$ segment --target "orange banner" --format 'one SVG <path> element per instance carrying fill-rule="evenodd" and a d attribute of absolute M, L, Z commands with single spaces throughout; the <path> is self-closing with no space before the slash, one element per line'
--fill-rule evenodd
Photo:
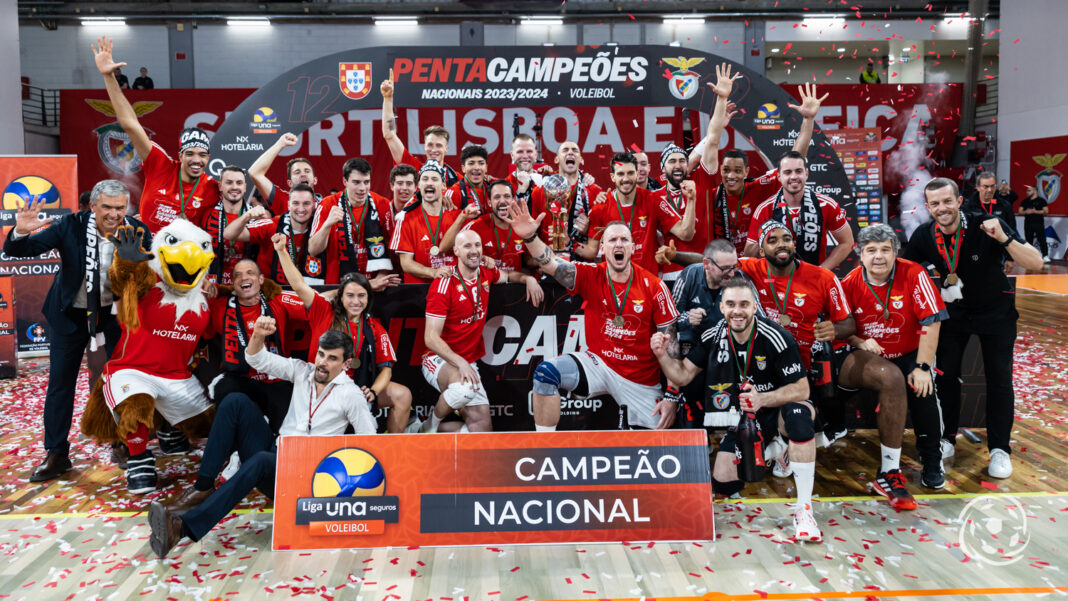
<path fill-rule="evenodd" d="M 13 286 L 13 278 L 9 276 L 0 276 L 0 378 L 12 378 L 16 376 L 17 367 L 15 321 L 15 316 Z"/>
<path fill-rule="evenodd" d="M 670 430 L 666 431 L 609 431 L 313 437 L 286 437 L 279 439 L 273 538 L 274 550 L 409 546 L 605 542 L 648 540 L 714 540 L 714 522 L 707 442 L 704 430 Z"/>

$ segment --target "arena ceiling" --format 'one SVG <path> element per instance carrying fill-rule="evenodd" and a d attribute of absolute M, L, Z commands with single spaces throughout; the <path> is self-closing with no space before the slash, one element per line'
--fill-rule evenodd
<path fill-rule="evenodd" d="M 230 16 L 266 16 L 287 21 L 334 19 L 357 21 L 383 15 L 416 15 L 425 19 L 448 21 L 469 19 L 504 22 L 526 15 L 562 16 L 580 22 L 620 18 L 641 21 L 658 21 L 666 15 L 690 13 L 712 19 L 737 19 L 741 18 L 786 19 L 828 13 L 851 18 L 888 18 L 941 17 L 946 14 L 960 14 L 968 10 L 967 0 L 728 0 L 680 2 L 676 0 L 563 0 L 442 0 L 310 0 L 305 2 L 224 0 L 195 0 L 164 2 L 141 2 L 126 0 L 65 1 L 61 0 L 18 0 L 18 9 L 21 20 L 54 20 L 59 22 L 91 16 L 102 17 L 122 17 L 139 22 L 163 21 L 178 19 L 221 19 Z M 988 0 L 988 17 L 998 17 L 1000 0 Z"/>

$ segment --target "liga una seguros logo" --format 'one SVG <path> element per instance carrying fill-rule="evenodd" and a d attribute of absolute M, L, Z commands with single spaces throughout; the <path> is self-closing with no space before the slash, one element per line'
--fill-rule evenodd
<path fill-rule="evenodd" d="M 675 58 L 666 57 L 661 60 L 677 69 L 675 71 L 671 71 L 668 86 L 670 93 L 679 100 L 687 100 L 696 95 L 699 88 L 700 75 L 689 69 L 703 62 L 705 58 L 686 58 L 682 56 Z"/>
<path fill-rule="evenodd" d="M 116 121 L 94 129 L 93 133 L 98 137 L 98 152 L 101 160 L 107 168 L 116 173 L 126 175 L 139 172 L 142 157 L 138 156 L 131 143 L 129 137 Z M 137 118 L 152 112 L 162 105 L 162 101 L 139 101 L 131 104 Z M 86 99 L 87 104 L 96 110 L 110 117 L 117 117 L 111 101 Z M 150 139 L 154 136 L 154 132 L 144 127 L 146 134 Z"/>

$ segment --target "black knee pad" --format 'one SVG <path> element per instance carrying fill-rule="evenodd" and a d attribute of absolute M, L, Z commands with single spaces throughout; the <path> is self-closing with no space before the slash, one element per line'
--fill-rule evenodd
<path fill-rule="evenodd" d="M 813 440 L 815 434 L 814 423 L 811 412 L 808 406 L 801 403 L 792 402 L 784 405 L 781 409 L 781 414 L 783 418 L 784 428 L 787 436 L 790 441 L 798 444 L 805 443 Z"/>
<path fill-rule="evenodd" d="M 727 482 L 718 481 L 713 477 L 712 482 L 713 488 L 715 493 L 723 496 L 728 497 L 740 492 L 744 489 L 745 483 L 741 480 L 735 480 Z"/>

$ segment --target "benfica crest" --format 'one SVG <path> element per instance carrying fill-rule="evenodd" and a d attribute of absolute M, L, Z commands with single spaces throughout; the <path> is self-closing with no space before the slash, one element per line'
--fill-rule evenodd
<path fill-rule="evenodd" d="M 372 76 L 372 64 L 369 62 L 361 63 L 339 63 L 339 82 L 342 93 L 347 97 L 354 100 L 358 100 L 364 98 L 369 92 L 371 88 Z"/>
<path fill-rule="evenodd" d="M 127 134 L 116 121 L 98 127 L 94 131 L 98 139 L 98 151 L 101 161 L 113 172 L 126 175 L 138 172 L 140 168 L 141 159 L 134 150 Z M 132 104 L 136 117 L 141 117 L 157 109 L 163 103 L 154 101 L 139 101 Z M 116 113 L 110 101 L 87 99 L 86 103 L 99 112 L 110 117 L 115 117 Z M 155 133 L 145 128 L 146 134 L 151 138 Z"/>
<path fill-rule="evenodd" d="M 700 75 L 690 69 L 704 61 L 704 58 L 687 58 L 682 56 L 675 58 L 662 58 L 664 62 L 676 68 L 676 70 L 670 72 L 670 78 L 668 84 L 669 90 L 673 96 L 680 100 L 686 100 L 696 95 L 699 88 Z"/>

